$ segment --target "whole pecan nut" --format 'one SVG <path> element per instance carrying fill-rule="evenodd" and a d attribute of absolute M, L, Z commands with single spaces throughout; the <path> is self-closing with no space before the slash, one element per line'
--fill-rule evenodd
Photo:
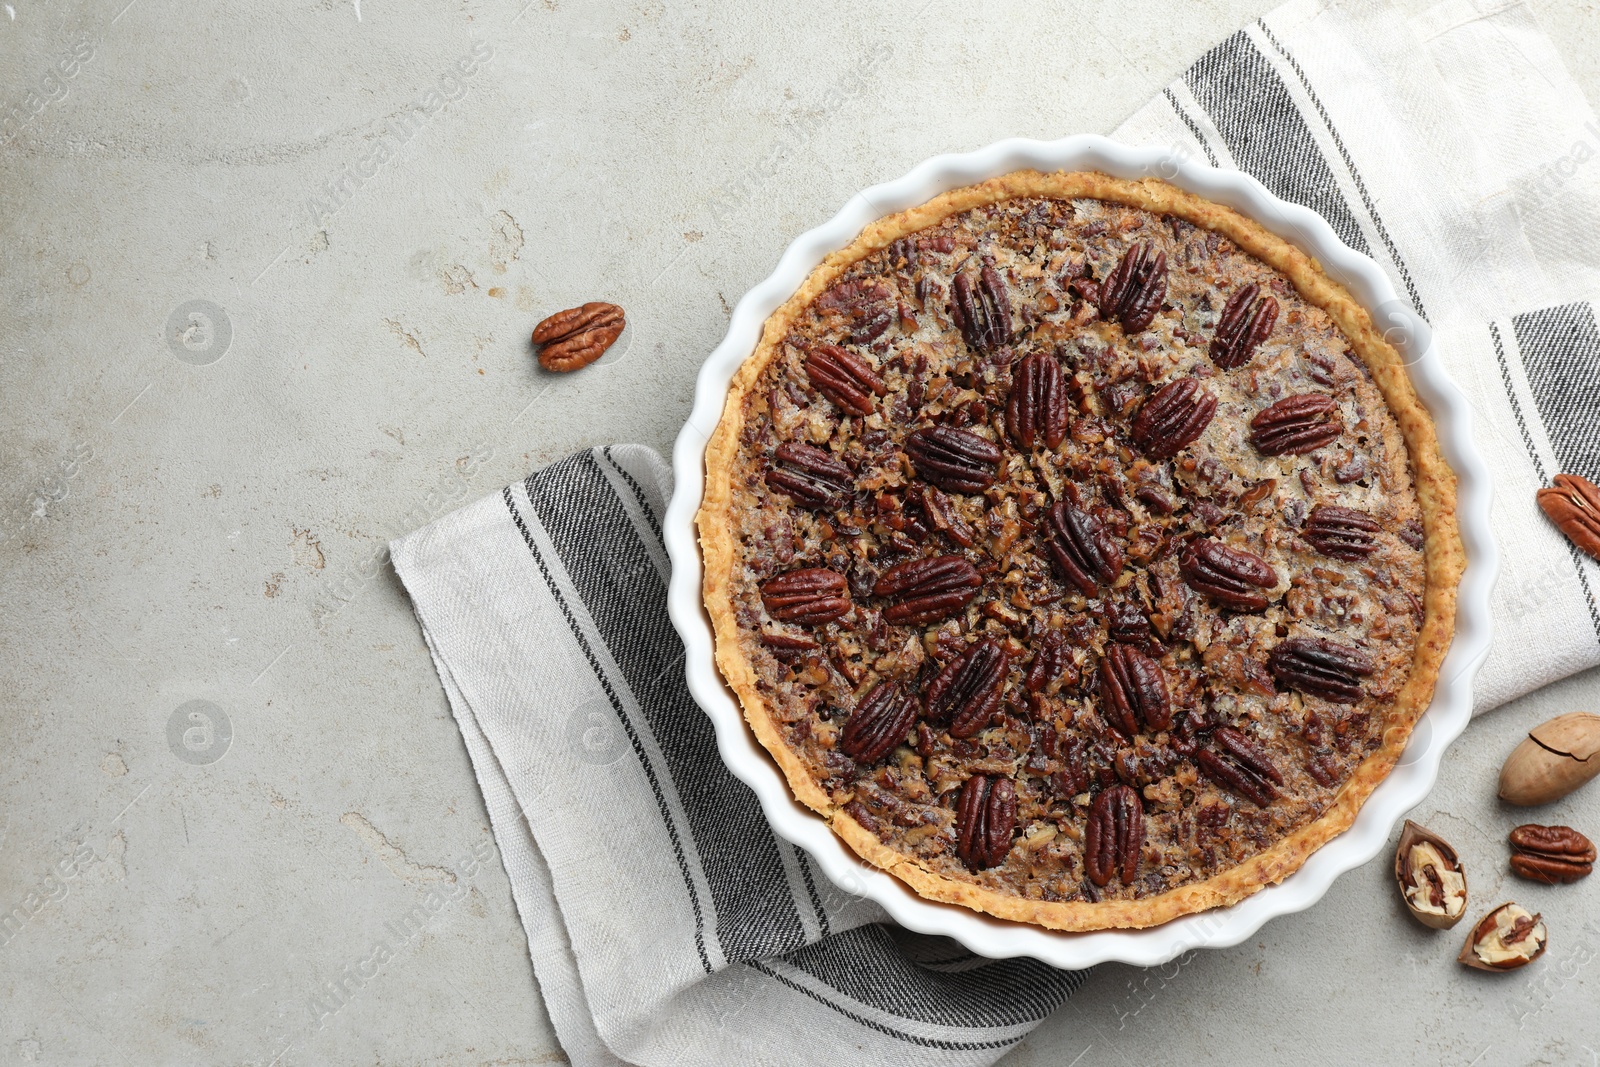
<path fill-rule="evenodd" d="M 905 446 L 919 477 L 951 492 L 980 493 L 995 481 L 1002 453 L 993 443 L 972 432 L 949 426 L 932 426 L 917 430 L 907 437 Z"/>
<path fill-rule="evenodd" d="M 872 764 L 880 760 L 905 740 L 916 719 L 916 705 L 894 681 L 881 681 L 863 697 L 846 723 L 840 735 L 840 749 L 858 763 Z"/>
<path fill-rule="evenodd" d="M 975 291 L 969 274 L 957 274 L 952 285 L 951 316 L 969 346 L 982 352 L 989 353 L 1008 343 L 1012 333 L 1011 309 L 1004 282 L 993 265 L 984 265 L 979 274 L 978 284 Z"/>
<path fill-rule="evenodd" d="M 888 598 L 894 601 L 883 613 L 884 619 L 891 623 L 917 625 L 946 618 L 958 612 L 975 597 L 983 579 L 970 562 L 960 556 L 945 555 L 904 561 L 890 568 L 874 583 L 874 596 Z"/>
<path fill-rule="evenodd" d="M 976 775 L 967 780 L 959 795 L 956 812 L 956 855 L 974 872 L 999 865 L 1004 862 L 1011 848 L 1017 805 L 1015 786 L 1010 779 Z"/>
<path fill-rule="evenodd" d="M 1382 524 L 1364 512 L 1339 506 L 1319 505 L 1312 510 L 1301 532 L 1301 537 L 1322 555 L 1346 561 L 1357 561 L 1377 551 L 1376 535 L 1382 531 Z"/>
<path fill-rule="evenodd" d="M 1374 673 L 1375 666 L 1371 659 L 1359 649 L 1319 638 L 1292 638 L 1280 642 L 1269 654 L 1268 669 L 1281 684 L 1304 693 L 1320 697 L 1334 703 L 1356 703 L 1363 697 L 1361 679 Z"/>
<path fill-rule="evenodd" d="M 1218 367 L 1227 370 L 1237 369 L 1247 363 L 1260 343 L 1269 336 L 1278 315 L 1278 302 L 1271 296 L 1258 298 L 1259 286 L 1253 282 L 1235 292 L 1225 304 L 1210 347 L 1210 355 Z"/>
<path fill-rule="evenodd" d="M 1186 584 L 1220 605 L 1241 612 L 1257 612 L 1265 609 L 1270 601 L 1261 592 L 1277 586 L 1278 577 L 1272 567 L 1260 557 L 1246 550 L 1235 548 L 1214 540 L 1197 538 L 1188 543 L 1180 558 L 1180 569 Z"/>
<path fill-rule="evenodd" d="M 1197 378 L 1185 377 L 1168 383 L 1156 392 L 1143 406 L 1133 420 L 1131 431 L 1134 442 L 1145 455 L 1155 459 L 1169 459 L 1199 438 L 1213 418 L 1217 404 L 1216 396 L 1201 388 Z"/>
<path fill-rule="evenodd" d="M 1261 807 L 1266 807 L 1279 795 L 1275 787 L 1283 784 L 1283 777 L 1267 755 L 1237 729 L 1224 725 L 1213 733 L 1213 747 L 1200 750 L 1196 758 L 1202 772 L 1213 781 L 1246 797 Z"/>
<path fill-rule="evenodd" d="M 986 726 L 999 708 L 1008 664 L 1007 655 L 995 638 L 984 638 L 970 646 L 941 670 L 925 692 L 925 703 L 929 720 L 938 723 L 948 723 L 951 736 L 960 739 L 972 737 Z"/>
<path fill-rule="evenodd" d="M 766 481 L 769 486 L 787 494 L 800 504 L 813 509 L 831 509 L 840 506 L 853 487 L 853 474 L 844 463 L 826 451 L 804 443 L 786 442 L 775 448 L 774 457 L 779 465 L 768 470 Z"/>
<path fill-rule="evenodd" d="M 874 406 L 874 398 L 886 395 L 888 388 L 876 371 L 861 357 L 837 345 L 819 344 L 809 348 L 804 366 L 811 385 L 843 410 L 860 415 L 870 414 Z"/>
<path fill-rule="evenodd" d="M 1260 412 L 1251 419 L 1250 442 L 1262 453 L 1268 455 L 1305 454 L 1327 445 L 1339 437 L 1344 428 L 1337 402 L 1330 396 L 1318 392 L 1285 397 Z"/>
<path fill-rule="evenodd" d="M 852 608 L 846 577 L 836 572 L 825 568 L 807 568 L 790 571 L 770 578 L 761 584 L 760 593 L 764 607 L 774 619 L 806 625 L 818 625 L 833 621 L 847 614 Z"/>
<path fill-rule="evenodd" d="M 1150 325 L 1165 296 L 1167 287 L 1166 257 L 1149 243 L 1139 242 L 1131 247 L 1101 285 L 1098 296 L 1100 314 L 1106 321 L 1118 321 L 1126 333 L 1138 333 Z"/>
<path fill-rule="evenodd" d="M 625 328 L 625 315 L 622 307 L 606 302 L 589 302 L 580 306 L 557 312 L 538 323 L 532 332 L 532 343 L 541 347 L 539 362 L 547 371 L 566 372 L 578 369 L 595 361 L 615 342 Z"/>
<path fill-rule="evenodd" d="M 1550 519 L 1572 543 L 1589 556 L 1600 559 L 1600 488 L 1581 476 L 1569 474 L 1556 475 L 1553 487 L 1541 489 L 1536 494 L 1537 503 Z"/>
<path fill-rule="evenodd" d="M 1139 650 L 1127 644 L 1113 643 L 1107 647 L 1101 665 L 1102 712 L 1107 720 L 1130 739 L 1142 730 L 1152 732 L 1169 729 L 1173 720 L 1170 697 L 1164 673 L 1156 662 Z"/>
<path fill-rule="evenodd" d="M 1100 792 L 1093 803 L 1086 825 L 1084 856 L 1086 874 L 1095 885 L 1103 887 L 1116 875 L 1125 886 L 1132 884 L 1139 868 L 1145 834 L 1143 806 L 1138 793 L 1128 785 L 1118 784 Z"/>
<path fill-rule="evenodd" d="M 1572 827 L 1525 824 L 1511 831 L 1509 839 L 1514 851 L 1509 862 L 1512 870 L 1522 877 L 1550 884 L 1575 882 L 1591 874 L 1597 854 L 1594 842 Z"/>
<path fill-rule="evenodd" d="M 1047 551 L 1061 573 L 1085 596 L 1095 596 L 1102 587 L 1110 587 L 1122 572 L 1124 561 L 1123 554 L 1112 533 L 1096 518 L 1067 501 L 1058 501 L 1048 514 L 1048 537 L 1045 542 Z"/>
<path fill-rule="evenodd" d="M 1051 450 L 1057 448 L 1065 437 L 1069 417 L 1068 402 L 1059 361 L 1054 356 L 1036 350 L 1024 357 L 1015 367 L 1012 386 L 1007 403 L 1006 426 L 1016 444 L 1025 451 L 1031 451 L 1040 443 Z"/>

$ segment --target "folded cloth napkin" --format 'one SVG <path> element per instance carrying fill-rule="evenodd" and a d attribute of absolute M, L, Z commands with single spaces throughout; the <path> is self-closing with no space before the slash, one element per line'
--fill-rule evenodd
<path fill-rule="evenodd" d="M 648 448 L 622 446 L 579 453 L 391 544 L 393 562 L 411 597 L 486 800 L 548 1013 L 573 1064 L 982 1064 L 998 1059 L 1078 987 L 1083 977 L 1026 961 L 983 961 L 949 942 L 892 928 L 878 908 L 831 887 L 802 852 L 772 836 L 750 792 L 723 769 L 709 725 L 681 679 L 683 652 L 665 613 L 666 560 L 658 527 L 672 476 Z M 1534 508 L 1533 491 L 1563 469 L 1600 479 L 1600 330 L 1590 298 L 1600 291 L 1590 240 L 1600 216 L 1600 126 L 1525 7 L 1452 0 L 1410 20 L 1385 3 L 1294 1 L 1224 41 L 1116 132 L 1126 142 L 1165 145 L 1253 174 L 1280 196 L 1316 208 L 1348 244 L 1378 260 L 1412 308 L 1433 324 L 1441 353 L 1476 409 L 1478 443 L 1493 468 L 1499 493 L 1494 520 L 1506 567 L 1495 602 L 1499 643 L 1479 685 L 1480 710 L 1600 661 L 1600 570 L 1570 548 Z"/>

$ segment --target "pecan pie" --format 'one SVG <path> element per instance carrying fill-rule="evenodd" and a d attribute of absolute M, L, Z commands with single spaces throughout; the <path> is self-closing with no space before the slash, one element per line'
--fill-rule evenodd
<path fill-rule="evenodd" d="M 1463 555 L 1453 515 L 1455 483 L 1399 358 L 1350 295 L 1301 252 L 1233 211 L 1154 180 L 1127 182 L 1092 173 L 1017 173 L 953 192 L 877 223 L 823 263 L 767 324 L 759 347 L 737 374 L 708 454 L 707 487 L 699 524 L 719 666 L 790 785 L 858 853 L 927 897 L 1061 930 L 1148 926 L 1238 900 L 1287 876 L 1346 826 L 1393 765 L 1429 700 L 1450 636 Z"/>

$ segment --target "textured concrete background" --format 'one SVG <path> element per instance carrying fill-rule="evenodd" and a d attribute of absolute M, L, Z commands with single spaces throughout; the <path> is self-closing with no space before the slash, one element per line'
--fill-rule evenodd
<path fill-rule="evenodd" d="M 1213 43 L 1271 5 L 1263 0 L 1097 5 L 898 0 L 884 5 L 675 4 L 602 0 L 296 0 L 219 18 L 171 0 L 8 0 L 0 6 L 0 111 L 19 108 L 0 130 L 0 905 L 0 1064 L 518 1064 L 562 1061 L 533 985 L 524 943 L 465 754 L 400 586 L 374 554 L 387 539 L 578 446 L 637 439 L 666 452 L 687 410 L 695 372 L 741 293 L 765 276 L 790 238 L 833 213 L 854 192 L 942 151 L 974 148 L 1004 136 L 1108 131 Z M 1551 688 L 1474 724 L 1446 760 L 1441 785 L 1418 812 L 1466 856 L 1476 906 L 1514 895 L 1547 915 L 1554 937 L 1546 962 L 1511 977 L 1469 974 L 1453 962 L 1458 936 L 1426 932 L 1403 917 L 1382 861 L 1345 876 L 1312 912 L 1275 921 L 1249 943 L 1146 972 L 1111 965 L 1006 1061 L 1011 1065 L 1283 1062 L 1600 1063 L 1600 921 L 1590 919 L 1600 882 L 1554 891 L 1512 882 L 1503 869 L 1503 833 L 1521 819 L 1492 799 L 1495 768 L 1523 730 L 1552 713 L 1600 705 L 1600 676 Z M 632 328 L 604 365 L 558 380 L 537 370 L 525 339 L 537 317 L 589 298 L 625 304 Z M 1541 0 L 1536 7 L 1592 101 L 1600 103 L 1600 21 L 1594 0 Z M 318 1020 L 310 998 L 350 967 L 366 977 L 341 1010 Z M 1600 829 L 1600 786 L 1541 814 Z M 453 900 L 416 933 L 403 916 L 452 882 Z M 383 135 L 418 100 L 434 109 L 426 121 Z M 368 965 L 369 945 L 384 935 L 394 958 Z"/>

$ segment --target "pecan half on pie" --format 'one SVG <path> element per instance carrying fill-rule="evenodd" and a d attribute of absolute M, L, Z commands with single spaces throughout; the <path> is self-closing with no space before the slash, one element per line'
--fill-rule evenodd
<path fill-rule="evenodd" d="M 1453 516 L 1455 483 L 1399 358 L 1351 297 L 1299 251 L 1233 211 L 1154 180 L 1127 182 L 1092 173 L 1017 173 L 954 192 L 878 223 L 822 264 L 767 324 L 760 346 L 736 376 L 708 455 L 707 488 L 699 523 L 719 666 L 790 785 L 859 854 L 929 897 L 1060 930 L 1147 926 L 1237 900 L 1283 878 L 1346 826 L 1394 763 L 1429 700 L 1450 636 L 1463 554 Z"/>

